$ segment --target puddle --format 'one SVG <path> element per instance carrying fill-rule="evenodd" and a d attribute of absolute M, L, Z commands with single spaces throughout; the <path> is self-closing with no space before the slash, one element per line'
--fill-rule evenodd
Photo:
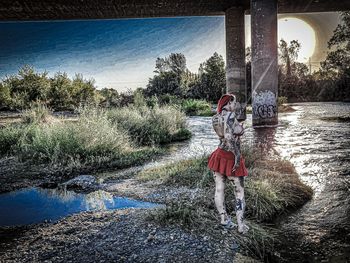
<path fill-rule="evenodd" d="M 63 188 L 47 189 L 35 187 L 31 187 L 0 195 L 0 209 L 1 213 L 0 220 L 0 226 L 10 226 L 25 225 L 44 222 L 45 220 L 50 221 L 56 221 L 66 216 L 84 211 L 99 210 L 121 209 L 128 208 L 150 208 L 160 206 L 160 204 L 140 201 L 122 197 L 115 197 L 110 193 L 100 190 L 86 194 L 76 193 L 73 191 L 69 191 Z"/>

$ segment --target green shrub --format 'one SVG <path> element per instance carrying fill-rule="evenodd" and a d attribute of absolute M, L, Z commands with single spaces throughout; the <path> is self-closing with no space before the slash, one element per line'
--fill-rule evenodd
<path fill-rule="evenodd" d="M 3 109 L 10 108 L 11 104 L 11 100 L 10 91 L 9 87 L 4 85 L 0 82 L 0 109 Z"/>
<path fill-rule="evenodd" d="M 8 155 L 12 153 L 19 139 L 23 132 L 23 126 L 18 124 L 14 124 L 12 125 L 8 125 L 3 128 L 0 129 L 0 156 Z"/>
<path fill-rule="evenodd" d="M 125 130 L 129 135 L 132 141 L 140 146 L 149 145 L 155 145 L 169 142 L 176 139 L 184 139 L 185 136 L 189 136 L 189 132 L 185 132 L 185 115 L 174 107 L 172 106 L 155 107 L 151 109 L 147 107 L 139 107 L 129 106 L 118 109 L 112 109 L 108 111 L 109 118 L 114 123 Z"/>
<path fill-rule="evenodd" d="M 234 231 L 224 232 L 225 237 L 224 242 L 231 243 L 233 240 L 239 244 L 243 252 L 261 259 L 265 257 L 267 252 L 273 251 L 273 246 L 277 238 L 277 231 L 268 227 L 260 221 L 268 221 L 289 210 L 301 206 L 312 197 L 312 189 L 300 181 L 292 164 L 284 160 L 257 160 L 255 156 L 249 156 L 256 152 L 248 147 L 244 152 L 249 171 L 249 175 L 245 179 L 246 217 L 251 230 L 245 235 L 241 235 Z M 167 197 L 165 201 L 166 207 L 149 211 L 146 218 L 162 225 L 175 224 L 195 232 L 206 235 L 221 242 L 223 233 L 219 225 L 219 216 L 214 203 L 215 185 L 213 174 L 207 169 L 207 157 L 202 157 L 189 160 L 183 160 L 164 166 L 143 170 L 136 175 L 139 180 L 144 181 L 155 180 L 160 187 L 187 187 L 193 189 L 187 193 L 175 198 Z M 234 203 L 235 198 L 233 182 L 226 180 L 225 199 L 225 206 L 229 214 L 236 221 Z"/>
<path fill-rule="evenodd" d="M 29 160 L 39 163 L 48 163 L 60 166 L 85 167 L 94 164 L 110 167 L 123 167 L 141 163 L 161 152 L 158 148 L 151 148 L 147 147 L 139 148 L 135 146 L 151 145 L 187 138 L 191 135 L 185 127 L 185 115 L 171 106 L 151 109 L 145 107 L 138 109 L 132 106 L 118 109 L 106 110 L 95 107 L 83 106 L 76 109 L 79 115 L 78 119 L 73 121 L 56 118 L 49 114 L 49 109 L 39 104 L 25 112 L 23 116 L 24 122 L 20 125 L 9 125 L 0 130 L 0 137 L 1 155 L 11 154 L 16 155 L 22 160 Z"/>
<path fill-rule="evenodd" d="M 188 100 L 184 100 L 182 104 L 182 108 L 188 116 L 189 115 L 210 116 L 214 115 L 213 114 L 211 108 L 211 104 L 204 100 L 186 99 Z"/>
<path fill-rule="evenodd" d="M 255 219 L 259 221 L 267 221 L 279 214 L 284 212 L 288 209 L 292 209 L 300 206 L 312 197 L 312 189 L 301 182 L 293 166 L 289 162 L 282 160 L 277 160 L 257 161 L 254 156 L 248 155 L 255 152 L 246 150 L 245 153 L 246 164 L 249 174 L 245 181 L 245 195 L 247 206 L 247 216 Z M 156 180 L 167 186 L 186 186 L 190 188 L 198 187 L 208 189 L 215 189 L 215 183 L 213 179 L 212 174 L 207 167 L 207 157 L 201 157 L 188 160 L 184 160 L 164 166 L 149 169 L 141 171 L 137 176 L 140 181 Z M 232 182 L 228 181 L 226 189 L 226 195 L 230 197 L 228 199 L 234 199 L 234 187 Z M 233 202 L 227 202 L 226 206 L 230 211 L 234 211 Z M 253 160 L 256 164 L 250 164 Z"/>
<path fill-rule="evenodd" d="M 301 206 L 307 201 L 311 199 L 313 192 L 311 188 L 301 182 L 293 166 L 290 162 L 283 160 L 263 160 L 258 163 L 255 168 L 251 170 L 251 178 L 247 182 L 246 193 L 247 211 L 247 215 L 259 221 L 269 221 L 278 215 L 287 211 Z"/>
<path fill-rule="evenodd" d="M 281 96 L 283 97 L 278 97 L 277 104 L 278 102 L 278 106 L 288 103 L 288 98 L 286 97 Z"/>
<path fill-rule="evenodd" d="M 52 115 L 52 110 L 46 106 L 37 101 L 38 102 L 32 103 L 31 102 L 31 107 L 28 109 L 23 111 L 22 114 L 22 121 L 25 123 L 46 122 L 53 118 Z"/>
<path fill-rule="evenodd" d="M 114 124 L 109 121 L 105 112 L 95 109 L 84 108 L 79 110 L 80 116 L 76 122 L 61 121 L 49 123 L 34 123 L 27 128 L 27 132 L 22 135 L 19 141 L 17 150 L 20 157 L 24 159 L 36 160 L 38 162 L 46 162 L 64 165 L 71 162 L 85 162 L 95 156 L 109 156 L 109 158 L 116 158 L 122 154 L 131 150 L 128 135 Z"/>

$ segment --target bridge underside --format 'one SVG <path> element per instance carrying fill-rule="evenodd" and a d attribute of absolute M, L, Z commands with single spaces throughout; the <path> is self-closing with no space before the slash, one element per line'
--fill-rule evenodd
<path fill-rule="evenodd" d="M 250 11 L 250 0 L 149 0 L 48 0 L 44 1 L 30 0 L 15 1 L 13 0 L 2 0 L 0 3 L 0 20 L 4 21 L 15 20 L 48 20 L 81 19 L 99 19 L 155 17 L 192 16 L 206 16 L 225 15 L 226 10 L 232 7 L 241 6 L 246 13 Z M 278 13 L 285 13 L 323 12 L 327 11 L 345 11 L 350 9 L 350 1 L 310 0 L 278 0 Z"/>
<path fill-rule="evenodd" d="M 44 1 L 30 0 L 17 1 L 13 0 L 0 0 L 0 21 L 52 20 L 97 19 L 163 17 L 186 16 L 206 16 L 225 15 L 226 43 L 226 92 L 235 93 L 243 106 L 247 100 L 246 93 L 245 65 L 245 33 L 244 14 L 251 13 L 251 38 L 252 44 L 251 48 L 252 80 L 252 113 L 253 127 L 275 127 L 278 123 L 278 109 L 277 105 L 278 91 L 277 13 L 297 13 L 335 11 L 345 11 L 350 10 L 350 0 L 339 1 L 323 0 L 98 0 L 48 0 Z M 244 105 L 238 119 L 245 120 L 245 109 Z"/>

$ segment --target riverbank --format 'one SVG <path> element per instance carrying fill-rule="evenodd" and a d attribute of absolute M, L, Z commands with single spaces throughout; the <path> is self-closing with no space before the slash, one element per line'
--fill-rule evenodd
<path fill-rule="evenodd" d="M 0 237 L 7 237 L 2 245 L 1 258 L 6 262 L 42 261 L 47 260 L 58 262 L 87 262 L 116 260 L 120 262 L 231 262 L 252 262 L 259 259 L 266 259 L 273 250 L 273 246 L 278 240 L 276 232 L 269 227 L 268 222 L 279 215 L 302 205 L 311 198 L 312 191 L 300 182 L 292 165 L 286 161 L 276 160 L 259 161 L 260 156 L 248 151 L 245 155 L 250 174 L 246 180 L 246 195 L 248 224 L 252 230 L 245 236 L 239 235 L 235 229 L 228 231 L 220 227 L 213 200 L 215 187 L 212 176 L 206 167 L 206 157 L 180 161 L 167 165 L 127 174 L 112 173 L 107 177 L 95 175 L 100 183 L 99 188 L 116 196 L 124 196 L 146 201 L 166 204 L 166 208 L 88 212 L 81 213 L 64 218 L 58 222 L 40 224 L 19 228 L 13 227 L 1 228 Z M 233 189 L 228 184 L 226 205 L 229 212 L 234 218 L 233 197 Z"/>
<path fill-rule="evenodd" d="M 194 234 L 175 226 L 160 227 L 158 224 L 144 220 L 145 209 L 127 209 L 120 210 L 97 212 L 85 212 L 70 216 L 56 223 L 45 223 L 30 227 L 23 228 L 18 231 L 12 231 L 13 241 L 5 244 L 1 241 L 0 257 L 3 262 L 42 262 L 46 261 L 55 262 L 231 262 L 235 255 L 237 262 L 257 262 L 231 250 L 223 246 L 223 242 L 216 243 L 207 236 Z M 0 229 L 0 238 L 5 234 Z"/>
<path fill-rule="evenodd" d="M 132 106 L 108 110 L 99 108 L 87 107 L 78 109 L 78 113 L 72 116 L 62 117 L 49 111 L 45 106 L 39 105 L 18 115 L 8 114 L 2 118 L 6 124 L 0 130 L 0 192 L 11 191 L 24 186 L 32 186 L 68 180 L 77 174 L 119 169 L 140 165 L 166 152 L 166 143 L 185 140 L 191 138 L 191 133 L 186 127 L 186 120 L 184 114 L 171 106 L 159 107 L 152 109 L 146 107 L 136 108 Z"/>

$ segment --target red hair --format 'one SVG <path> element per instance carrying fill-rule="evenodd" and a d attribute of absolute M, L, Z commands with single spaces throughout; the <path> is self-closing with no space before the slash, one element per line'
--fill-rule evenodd
<path fill-rule="evenodd" d="M 221 113 L 223 108 L 229 101 L 233 99 L 234 100 L 236 100 L 235 95 L 231 94 L 225 94 L 219 99 L 217 109 L 217 113 Z"/>

